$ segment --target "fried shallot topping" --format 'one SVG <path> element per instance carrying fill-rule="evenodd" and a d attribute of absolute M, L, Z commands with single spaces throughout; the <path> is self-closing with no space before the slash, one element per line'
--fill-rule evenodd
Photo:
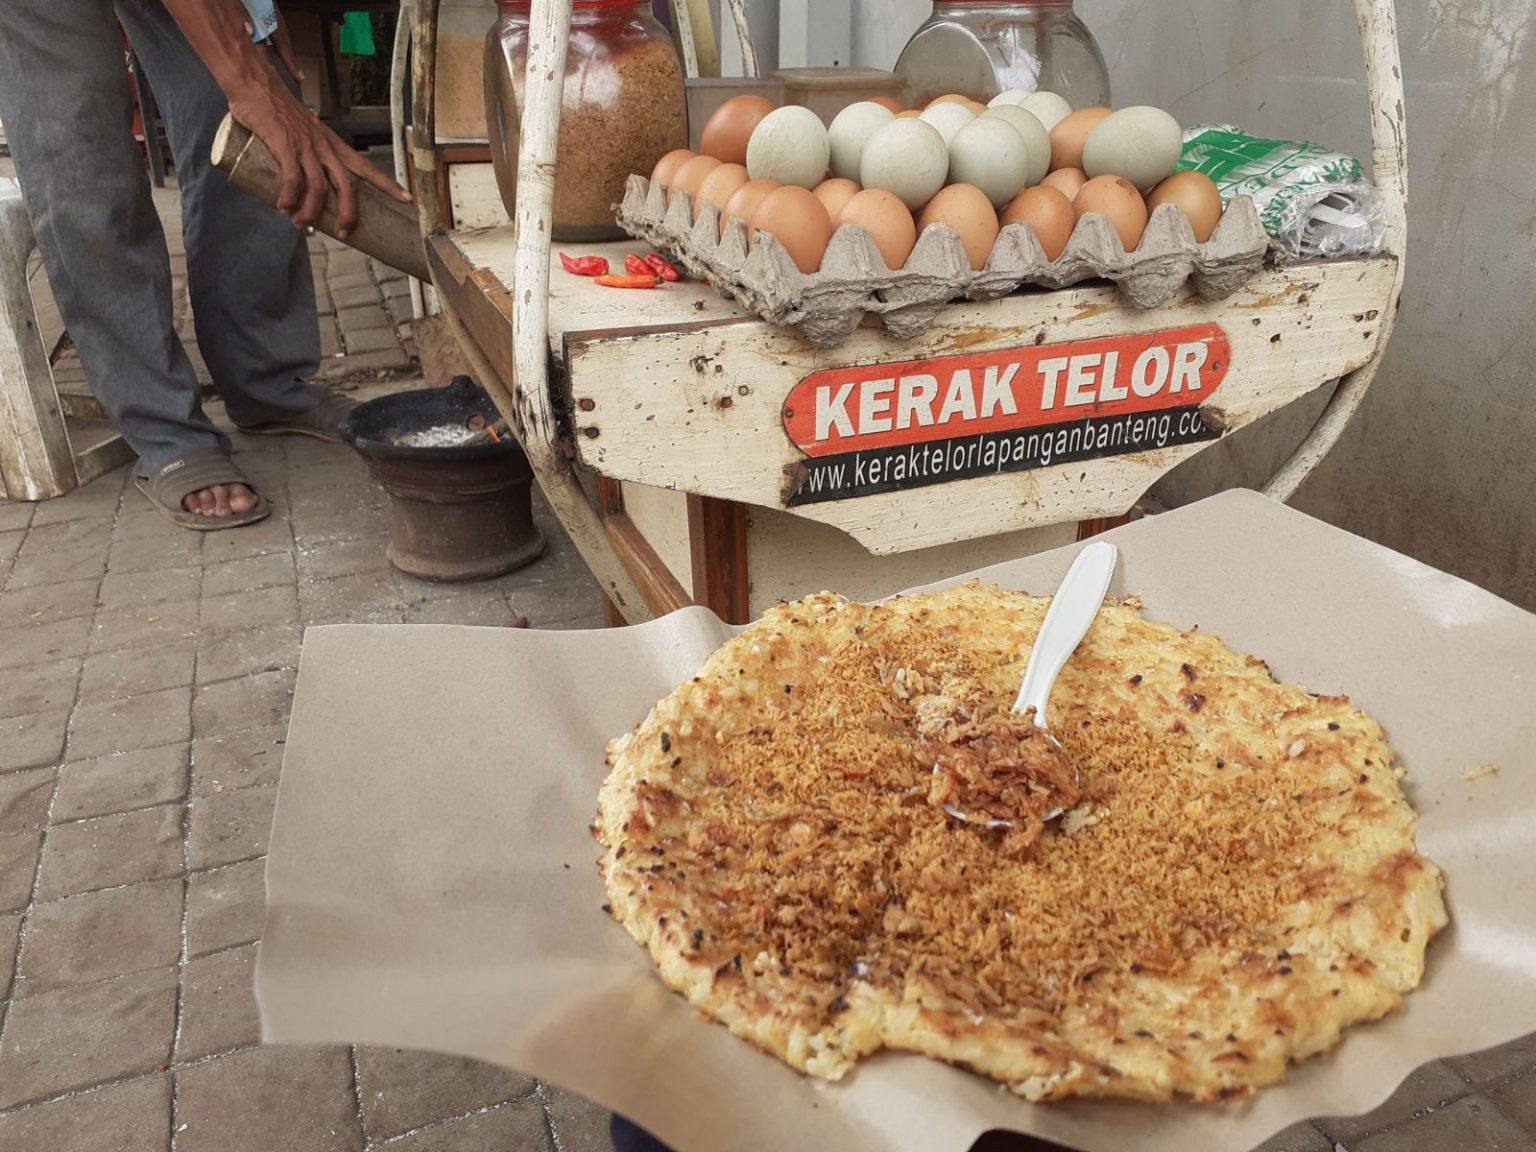
<path fill-rule="evenodd" d="M 1044 731 L 1034 725 L 1032 709 L 1027 713 L 996 712 L 973 719 L 957 713 L 940 727 L 921 732 L 919 741 L 923 756 L 934 761 L 934 770 L 928 796 L 930 804 L 960 813 L 970 823 L 999 822 L 992 826 L 1007 828 L 1001 849 L 1010 857 L 1027 858 L 1051 815 L 1076 806 L 1081 799 L 1077 769 L 1069 756 Z"/>

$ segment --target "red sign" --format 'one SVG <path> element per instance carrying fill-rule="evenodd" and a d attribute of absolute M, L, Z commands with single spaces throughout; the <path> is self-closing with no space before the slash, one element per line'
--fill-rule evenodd
<path fill-rule="evenodd" d="M 1137 335 L 941 358 L 840 368 L 811 373 L 790 392 L 784 407 L 784 425 L 793 442 L 809 455 L 817 456 L 1058 424 L 1081 418 L 1139 413 L 1200 404 L 1219 388 L 1227 367 L 1230 347 L 1222 330 L 1213 324 Z"/>
<path fill-rule="evenodd" d="M 790 505 L 846 498 L 1108 456 L 1128 454 L 1216 439 L 1221 429 L 1205 424 L 1198 409 L 1219 388 L 1228 367 L 1230 348 L 1223 330 L 1209 324 L 1143 334 L 940 358 L 829 369 L 806 376 L 789 394 L 783 410 L 783 424 L 792 441 L 809 457 L 792 476 L 784 500 Z"/>

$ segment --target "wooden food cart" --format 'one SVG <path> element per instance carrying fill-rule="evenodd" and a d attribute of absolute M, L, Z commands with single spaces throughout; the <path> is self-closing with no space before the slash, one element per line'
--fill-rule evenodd
<path fill-rule="evenodd" d="M 741 623 L 775 601 L 829 588 L 862 599 L 1071 541 L 1128 515 L 1161 475 L 1236 429 L 1333 382 L 1337 387 L 1303 442 L 1264 487 L 1285 500 L 1336 441 L 1369 387 L 1388 341 L 1402 284 L 1406 181 L 1402 86 L 1392 0 L 1355 0 L 1368 78 L 1375 180 L 1388 228 L 1380 255 L 1266 267 L 1225 300 L 1205 302 L 1187 287 L 1164 308 L 1132 309 L 1106 284 L 948 304 L 922 336 L 901 341 L 868 324 L 837 348 L 818 347 L 745 311 L 701 282 L 671 284 L 659 292 L 612 292 L 578 276 L 550 275 L 554 159 L 571 8 L 569 0 L 534 0 L 515 218 L 510 226 L 447 232 L 433 181 L 418 179 L 420 216 L 437 300 L 475 370 L 515 429 L 550 504 L 608 595 L 614 618 L 635 622 L 696 602 Z M 436 0 L 420 0 L 414 68 L 413 158 L 419 173 L 432 171 Z M 994 386 L 1011 367 L 1044 378 L 1050 414 L 1010 412 Z M 923 439 L 941 401 L 968 417 L 965 441 Z M 1133 390 L 1106 387 L 1103 365 L 1134 361 Z M 642 244 L 591 245 L 611 259 Z"/>

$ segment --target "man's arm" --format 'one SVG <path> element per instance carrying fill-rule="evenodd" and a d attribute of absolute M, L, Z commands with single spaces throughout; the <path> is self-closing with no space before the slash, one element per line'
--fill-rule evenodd
<path fill-rule="evenodd" d="M 295 98 L 277 74 L 264 47 L 251 43 L 246 13 L 239 0 L 163 0 L 166 7 L 227 96 L 232 116 L 266 144 L 280 165 L 282 185 L 277 207 L 292 216 L 296 225 L 311 225 L 320 217 L 331 187 L 336 189 L 338 234 L 344 238 L 356 223 L 356 178 L 361 178 L 404 202 L 410 197 L 391 180 L 344 143 Z"/>

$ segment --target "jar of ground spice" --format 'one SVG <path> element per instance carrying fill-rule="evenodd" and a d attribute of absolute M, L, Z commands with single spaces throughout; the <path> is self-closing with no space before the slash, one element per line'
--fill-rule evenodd
<path fill-rule="evenodd" d="M 574 0 L 557 147 L 552 235 L 556 240 L 591 241 L 621 238 L 624 234 L 615 224 L 614 207 L 622 198 L 629 174 L 648 175 L 663 154 L 688 145 L 686 102 L 682 68 L 667 32 L 653 17 L 649 0 Z M 488 131 L 498 190 L 510 216 L 514 209 L 518 149 L 523 111 L 530 8 L 529 0 L 499 0 L 499 20 L 487 35 L 485 78 Z"/>

